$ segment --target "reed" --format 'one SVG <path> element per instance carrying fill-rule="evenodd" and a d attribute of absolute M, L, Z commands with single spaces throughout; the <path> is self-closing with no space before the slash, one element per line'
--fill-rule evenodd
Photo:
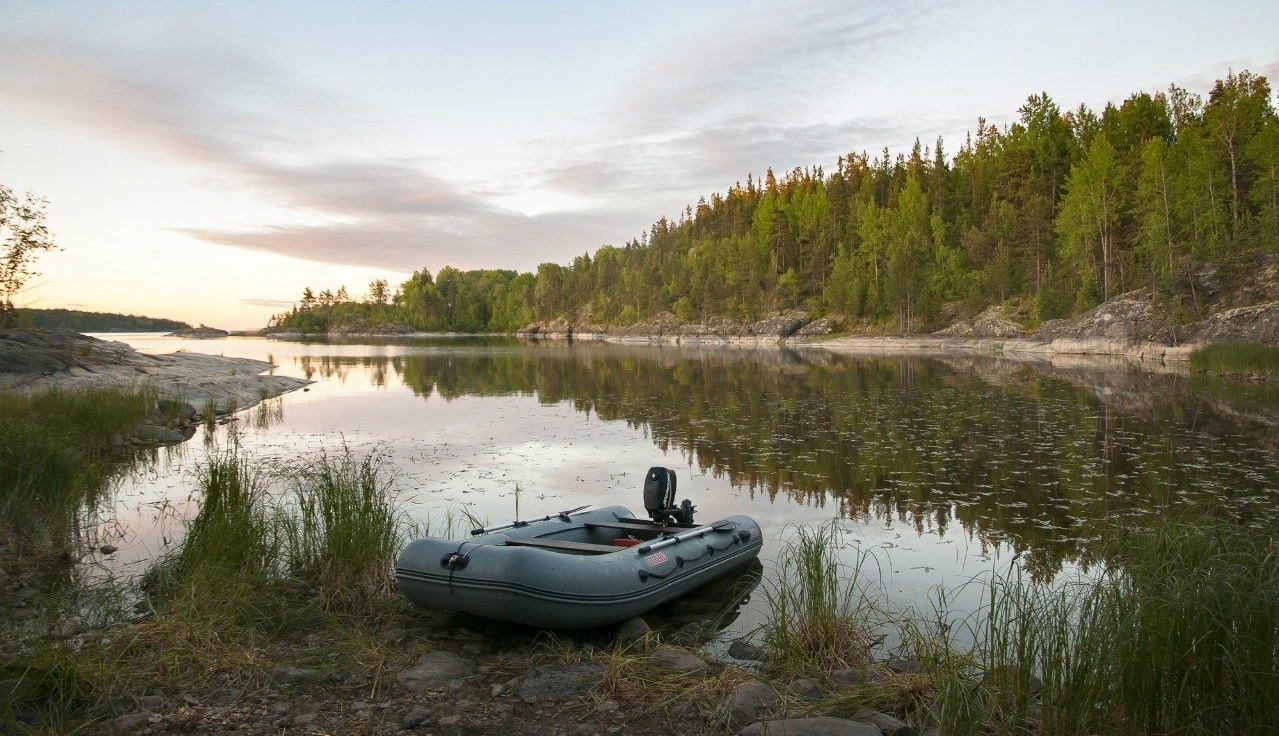
<path fill-rule="evenodd" d="M 814 706 L 825 713 L 843 714 L 873 707 L 906 718 L 919 728 L 940 727 L 943 733 L 1038 734 L 1267 733 L 1279 709 L 1279 537 L 1275 530 L 1244 527 L 1225 521 L 1197 518 L 1168 520 L 1153 528 L 1112 533 L 1103 566 L 1056 582 L 1039 582 L 1017 564 L 968 583 L 985 587 L 984 606 L 965 614 L 950 610 L 954 591 L 935 590 L 932 611 L 888 610 L 886 585 L 861 554 L 852 565 L 841 563 L 842 537 L 836 526 L 800 530 L 779 555 L 776 574 L 764 587 L 769 612 L 762 639 L 783 671 L 828 673 L 837 668 L 869 664 L 869 636 L 888 631 L 899 655 L 920 661 L 925 675 L 897 676 L 882 670 L 878 684 L 840 693 Z"/>
<path fill-rule="evenodd" d="M 393 564 L 406 532 L 406 521 L 395 505 L 396 482 L 392 470 L 380 451 L 357 459 L 345 445 L 338 456 L 322 455 L 317 461 L 296 469 L 293 485 L 295 506 L 277 517 L 285 540 L 285 565 L 290 574 L 312 588 L 326 607 L 344 609 L 358 608 L 394 594 Z"/>
<path fill-rule="evenodd" d="M 933 713 L 946 732 L 1074 734 L 1079 732 L 1127 734 L 1172 733 L 1260 733 L 1271 727 L 1279 705 L 1279 596 L 1279 554 L 1271 535 L 1224 523 L 1182 520 L 1124 536 L 1121 548 L 1115 541 L 1108 568 L 1056 585 L 1030 582 L 1015 567 L 989 580 L 987 607 L 977 615 L 976 645 L 964 652 L 939 639 L 916 638 L 914 655 L 931 661 L 936 691 Z"/>
<path fill-rule="evenodd" d="M 1279 347 L 1241 343 L 1219 343 L 1196 348 L 1189 357 L 1189 364 L 1192 371 L 1204 373 L 1247 374 L 1265 376 L 1274 376 L 1279 370 Z"/>
<path fill-rule="evenodd" d="M 254 591 L 260 591 L 277 579 L 276 570 L 281 541 L 269 513 L 267 476 L 248 464 L 233 445 L 230 449 L 211 453 L 197 472 L 197 489 L 202 499 L 201 510 L 188 522 L 184 542 L 156 562 L 143 578 L 144 588 L 161 602 L 190 606 L 197 610 L 235 611 L 237 602 L 253 608 Z"/>
<path fill-rule="evenodd" d="M 51 391 L 33 395 L 0 394 L 0 488 L 0 546 L 20 555 L 69 555 L 78 545 L 78 534 L 86 526 L 84 517 L 93 507 L 119 463 L 111 452 L 130 431 L 157 410 L 153 391 L 109 389 L 79 392 Z"/>
<path fill-rule="evenodd" d="M 869 663 L 872 633 L 876 629 L 884 598 L 882 587 L 878 590 L 864 570 L 875 558 L 859 551 L 853 564 L 843 563 L 839 554 L 846 549 L 841 528 L 832 523 L 815 528 L 799 527 L 777 558 L 777 574 L 761 585 L 770 614 L 762 629 L 763 641 L 773 652 L 777 661 L 786 668 L 801 671 L 815 669 L 822 672 Z"/>

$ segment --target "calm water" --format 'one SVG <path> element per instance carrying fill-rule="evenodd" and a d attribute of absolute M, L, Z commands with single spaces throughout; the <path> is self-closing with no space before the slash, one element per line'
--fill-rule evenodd
<path fill-rule="evenodd" d="M 621 503 L 643 514 L 641 486 L 646 468 L 660 464 L 679 470 L 679 497 L 693 499 L 704 522 L 733 512 L 754 515 L 765 529 L 764 573 L 794 526 L 846 520 L 850 557 L 869 551 L 897 603 L 924 606 L 938 585 L 952 590 L 1014 560 L 1042 580 L 1089 563 L 1101 525 L 1179 512 L 1224 514 L 1245 523 L 1279 514 L 1278 407 L 1275 389 L 1263 385 L 1212 387 L 1181 375 L 1148 373 L 1129 367 L 1049 369 L 991 358 L 926 359 L 854 357 L 815 350 L 647 347 L 448 338 L 392 344 L 322 344 L 240 338 L 203 342 L 131 334 L 117 337 L 149 353 L 185 350 L 271 360 L 279 373 L 314 379 L 313 386 L 241 413 L 239 442 L 246 455 L 270 464 L 341 451 L 381 452 L 398 472 L 404 510 L 438 526 L 463 512 L 492 523 L 594 503 Z M 196 509 L 193 474 L 208 450 L 228 441 L 225 428 L 159 455 L 154 466 L 124 481 L 116 500 L 117 570 L 138 570 L 181 535 L 182 517 Z M 744 632 L 760 621 L 762 596 L 756 595 L 733 625 Z M 962 590 L 951 600 L 966 605 Z"/>

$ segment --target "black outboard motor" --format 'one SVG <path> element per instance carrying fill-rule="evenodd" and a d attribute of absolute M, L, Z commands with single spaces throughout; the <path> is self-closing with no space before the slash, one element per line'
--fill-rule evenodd
<path fill-rule="evenodd" d="M 644 489 L 644 500 L 645 508 L 655 523 L 664 525 L 673 522 L 683 524 L 692 524 L 695 506 L 686 498 L 677 508 L 674 503 L 677 477 L 675 471 L 664 467 L 653 467 L 647 472 Z"/>

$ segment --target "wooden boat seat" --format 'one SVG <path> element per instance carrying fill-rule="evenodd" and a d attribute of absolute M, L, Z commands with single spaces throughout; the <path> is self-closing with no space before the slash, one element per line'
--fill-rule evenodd
<path fill-rule="evenodd" d="M 616 552 L 623 548 L 608 544 L 600 544 L 551 539 L 529 538 L 512 538 L 505 541 L 506 546 L 524 546 L 571 552 L 576 552 L 588 554 L 602 554 Z"/>

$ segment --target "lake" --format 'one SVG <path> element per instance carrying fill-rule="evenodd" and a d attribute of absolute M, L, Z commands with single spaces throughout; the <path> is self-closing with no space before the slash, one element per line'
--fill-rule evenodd
<path fill-rule="evenodd" d="M 465 516 L 495 523 L 591 504 L 622 504 L 643 514 L 642 487 L 646 469 L 659 464 L 678 471 L 678 496 L 695 502 L 701 522 L 740 512 L 759 519 L 767 538 L 762 558 L 766 582 L 777 554 L 796 527 L 843 520 L 848 560 L 866 557 L 895 603 L 924 608 L 942 587 L 957 608 L 977 608 L 983 591 L 965 583 L 1014 564 L 1039 581 L 1072 574 L 1094 561 L 1101 528 L 1136 524 L 1155 515 L 1223 514 L 1246 525 L 1279 513 L 1279 392 L 1270 385 L 1222 383 L 1110 361 L 1076 361 L 1066 368 L 973 355 L 943 358 L 849 356 L 820 349 L 642 346 L 451 337 L 371 343 L 293 342 L 244 337 L 202 342 L 148 335 L 106 335 L 153 354 L 182 350 L 270 360 L 278 373 L 310 378 L 315 384 L 240 413 L 235 434 L 242 453 L 264 465 L 277 466 L 323 453 L 378 453 L 396 473 L 401 507 L 414 519 L 466 533 Z M 120 550 L 109 563 L 116 573 L 135 573 L 181 536 L 183 519 L 197 508 L 194 473 L 207 453 L 225 445 L 233 434 L 223 427 L 155 455 L 155 462 L 121 481 L 109 530 Z M 762 594 L 739 610 L 731 630 L 746 633 L 762 620 Z"/>

